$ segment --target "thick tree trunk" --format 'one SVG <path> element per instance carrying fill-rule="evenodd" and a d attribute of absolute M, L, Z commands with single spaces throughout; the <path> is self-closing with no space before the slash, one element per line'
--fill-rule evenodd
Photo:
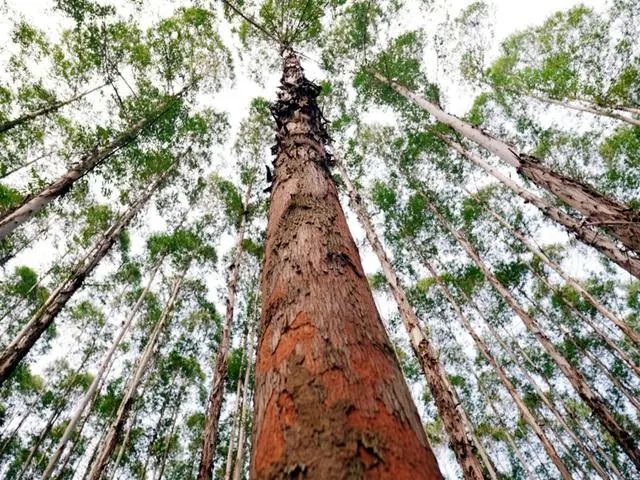
<path fill-rule="evenodd" d="M 574 179 L 554 171 L 534 157 L 527 154 L 460 119 L 445 112 L 437 105 L 378 73 L 372 73 L 376 79 L 388 85 L 399 94 L 426 111 L 439 121 L 498 157 L 515 168 L 522 175 L 541 188 L 550 192 L 571 207 L 582 214 L 587 224 L 601 228 L 617 239 L 631 251 L 640 254 L 640 216 L 629 207 L 599 193 L 590 186 Z"/>
<path fill-rule="evenodd" d="M 53 200 L 66 194 L 73 186 L 75 182 L 83 177 L 107 159 L 121 148 L 129 144 L 147 127 L 155 122 L 165 114 L 175 102 L 179 98 L 186 92 L 188 87 L 185 87 L 182 91 L 161 103 L 154 113 L 142 119 L 114 139 L 107 145 L 101 148 L 96 148 L 82 158 L 57 180 L 51 183 L 38 192 L 30 195 L 18 206 L 4 213 L 0 218 L 0 241 L 40 211 Z"/>
<path fill-rule="evenodd" d="M 469 151 L 459 144 L 438 133 L 433 132 L 445 143 L 498 180 L 523 199 L 526 203 L 530 203 L 536 207 L 549 218 L 565 227 L 568 232 L 573 233 L 584 243 L 595 248 L 608 258 L 633 275 L 640 279 L 640 258 L 622 249 L 603 235 L 588 226 L 584 222 L 569 215 L 540 197 L 525 189 L 495 168 L 491 166 L 484 160 Z"/>
<path fill-rule="evenodd" d="M 233 480 L 242 480 L 244 472 L 244 453 L 245 433 L 246 427 L 245 422 L 247 417 L 249 405 L 250 381 L 253 362 L 254 338 L 256 333 L 252 327 L 249 334 L 249 342 L 247 346 L 247 365 L 243 385 L 243 389 L 238 431 L 238 443 Z M 255 319 L 254 324 L 258 325 Z"/>
<path fill-rule="evenodd" d="M 640 467 L 640 452 L 635 440 L 618 422 L 603 400 L 593 391 L 582 374 L 569 363 L 542 330 L 536 321 L 520 306 L 512 295 L 499 281 L 479 256 L 473 247 L 463 234 L 452 226 L 428 198 L 424 196 L 429 209 L 439 221 L 454 237 L 473 261 L 477 265 L 494 288 L 504 300 L 521 319 L 530 332 L 535 336 L 572 385 L 582 400 L 588 405 L 599 420 L 629 457 L 636 465 Z"/>
<path fill-rule="evenodd" d="M 217 351 L 207 413 L 205 419 L 205 426 L 203 444 L 198 480 L 211 480 L 216 447 L 218 426 L 223 399 L 225 380 L 226 378 L 230 344 L 231 331 L 233 324 L 235 301 L 243 251 L 243 245 L 252 186 L 248 185 L 244 200 L 244 210 L 241 222 L 237 232 L 234 255 L 230 269 L 230 274 L 227 293 L 225 319 L 221 342 Z"/>
<path fill-rule="evenodd" d="M 137 313 L 150 290 L 156 275 L 160 268 L 163 259 L 157 262 L 151 273 L 149 281 L 144 290 L 142 291 L 132 309 L 117 335 L 110 349 L 104 356 L 98 371 L 94 377 L 92 383 L 76 409 L 66 428 L 64 433 L 59 442 L 55 452 L 51 457 L 42 477 L 42 480 L 49 478 L 53 471 L 60 456 L 71 436 L 78 422 L 84 413 L 87 406 L 94 397 L 97 390 L 102 381 L 104 375 L 111 362 L 113 356 L 124 336 L 130 328 Z"/>
<path fill-rule="evenodd" d="M 12 120 L 6 121 L 0 124 L 0 133 L 7 132 L 13 128 L 35 119 L 41 116 L 49 114 L 86 96 L 95 91 L 102 89 L 102 88 L 108 84 L 104 84 L 71 97 L 66 100 L 55 102 L 37 110 L 21 116 Z"/>
<path fill-rule="evenodd" d="M 71 298 L 80 288 L 86 278 L 90 275 L 117 240 L 121 231 L 127 227 L 169 175 L 175 169 L 175 164 L 150 185 L 146 190 L 131 206 L 103 235 L 94 245 L 89 253 L 73 269 L 68 279 L 61 284 L 47 299 L 41 308 L 37 311 L 14 339 L 0 354 L 0 385 L 3 383 L 40 337 L 53 322 L 57 316 Z"/>
<path fill-rule="evenodd" d="M 165 307 L 148 340 L 135 372 L 130 381 L 124 396 L 121 401 L 115 418 L 110 425 L 106 438 L 97 457 L 93 463 L 91 470 L 88 476 L 89 480 L 99 480 L 101 477 L 107 465 L 110 456 L 116 445 L 118 436 L 124 425 L 135 400 L 137 390 L 147 369 L 149 363 L 153 354 L 161 332 L 168 320 L 182 286 L 187 269 L 185 269 L 180 276 L 173 283 L 170 296 Z"/>
<path fill-rule="evenodd" d="M 465 479 L 480 479 L 484 478 L 482 466 L 473 451 L 473 446 L 469 438 L 460 411 L 456 408 L 457 403 L 454 398 L 452 388 L 445 373 L 442 368 L 436 351 L 420 327 L 420 322 L 409 302 L 393 267 L 387 255 L 363 206 L 359 195 L 350 179 L 341 159 L 337 159 L 336 163 L 346 187 L 353 208 L 359 220 L 365 231 L 367 238 L 381 265 L 391 292 L 398 306 L 399 311 L 413 350 L 420 363 L 449 438 L 450 445 L 455 454 Z"/>
<path fill-rule="evenodd" d="M 571 287 L 575 290 L 593 307 L 601 314 L 612 322 L 639 347 L 640 345 L 640 334 L 636 332 L 620 318 L 594 297 L 572 278 L 558 265 L 554 262 L 541 250 L 536 246 L 524 235 L 519 231 L 514 228 L 488 205 L 484 202 L 480 202 L 485 210 L 494 218 L 508 231 L 525 245 L 525 247 L 556 273 Z"/>
<path fill-rule="evenodd" d="M 484 341 L 472 326 L 470 321 L 453 296 L 449 289 L 443 282 L 430 262 L 425 260 L 425 265 L 445 295 L 460 319 L 465 329 L 473 339 L 477 347 L 482 353 L 500 379 L 505 388 L 514 401 L 523 418 L 532 429 L 541 442 L 545 450 L 563 478 L 568 480 L 573 478 L 571 474 L 553 445 L 542 428 L 538 423 L 533 413 L 526 405 L 520 397 L 515 387 L 509 378 L 504 368 L 495 359 Z"/>
<path fill-rule="evenodd" d="M 283 48 L 283 74 L 277 102 L 271 107 L 277 126 L 276 141 L 275 178 L 270 204 L 262 285 L 263 304 L 257 357 L 251 477 L 256 480 L 276 478 L 442 478 L 419 417 L 378 313 L 329 171 L 330 160 L 323 145 L 328 139 L 316 100 L 320 89 L 305 78 L 297 56 L 290 48 Z"/>

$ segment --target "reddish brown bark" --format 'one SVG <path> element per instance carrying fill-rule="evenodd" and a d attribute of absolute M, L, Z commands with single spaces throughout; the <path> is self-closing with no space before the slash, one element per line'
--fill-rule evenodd
<path fill-rule="evenodd" d="M 234 255 L 230 270 L 230 275 L 226 300 L 226 312 L 221 342 L 217 352 L 209 401 L 205 422 L 204 438 L 198 480 L 210 480 L 212 476 L 218 425 L 223 401 L 224 385 L 227 374 L 231 332 L 234 314 L 235 300 L 243 250 L 243 243 L 251 192 L 251 185 L 249 185 L 244 198 L 244 213 L 237 234 Z"/>
<path fill-rule="evenodd" d="M 272 108 L 277 123 L 275 168 L 276 174 L 270 206 L 262 284 L 263 307 L 257 357 L 252 467 L 252 479 L 295 478 L 370 478 L 421 479 L 442 478 L 418 415 L 376 308 L 329 171 L 329 158 L 323 146 L 327 139 L 316 100 L 320 89 L 305 79 L 298 58 L 291 49 L 283 50 L 283 74 L 278 102 Z"/>
<path fill-rule="evenodd" d="M 346 187 L 354 210 L 365 231 L 368 240 L 381 265 L 391 293 L 396 303 L 411 345 L 421 366 L 449 439 L 449 443 L 456 456 L 462 470 L 465 479 L 480 479 L 484 478 L 482 466 L 474 453 L 473 445 L 469 438 L 461 412 L 457 407 L 458 403 L 454 397 L 454 391 L 440 363 L 436 350 L 420 327 L 420 321 L 408 300 L 406 294 L 386 252 L 376 233 L 357 192 L 342 162 L 338 159 L 337 164 Z"/>

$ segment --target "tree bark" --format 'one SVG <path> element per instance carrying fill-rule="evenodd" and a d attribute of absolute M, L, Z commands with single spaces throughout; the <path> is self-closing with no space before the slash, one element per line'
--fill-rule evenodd
<path fill-rule="evenodd" d="M 607 238 L 591 228 L 584 222 L 569 215 L 551 204 L 545 200 L 522 187 L 478 156 L 472 153 L 459 144 L 438 133 L 434 132 L 440 139 L 463 156 L 484 170 L 502 183 L 523 199 L 526 203 L 530 203 L 536 207 L 547 217 L 565 227 L 568 232 L 573 233 L 584 243 L 595 248 L 608 258 L 633 275 L 640 279 L 640 258 L 619 247 Z"/>
<path fill-rule="evenodd" d="M 87 406 L 94 397 L 115 352 L 123 338 L 130 328 L 137 313 L 150 290 L 155 277 L 161 266 L 162 262 L 160 258 L 151 272 L 150 278 L 145 288 L 140 294 L 129 315 L 123 324 L 108 352 L 104 356 L 98 371 L 94 377 L 92 383 L 76 409 L 66 428 L 64 433 L 60 440 L 54 453 L 51 457 L 42 477 L 42 480 L 48 479 L 53 472 L 57 462 L 72 434 L 78 422 L 82 416 Z"/>
<path fill-rule="evenodd" d="M 473 261 L 477 265 L 494 288 L 504 300 L 521 319 L 527 328 L 538 340 L 572 385 L 580 397 L 591 409 L 602 425 L 612 436 L 636 466 L 640 466 L 640 452 L 635 440 L 618 422 L 604 402 L 591 388 L 582 374 L 568 362 L 543 331 L 534 318 L 529 315 L 517 302 L 511 294 L 499 281 L 479 256 L 474 248 L 462 233 L 454 228 L 438 210 L 432 202 L 424 195 L 428 208 L 438 220 L 454 237 Z"/>
<path fill-rule="evenodd" d="M 252 186 L 248 185 L 243 204 L 244 210 L 240 224 L 237 232 L 234 255 L 230 269 L 230 275 L 227 293 L 225 319 L 221 342 L 217 352 L 207 413 L 205 419 L 205 426 L 199 474 L 197 480 L 211 480 L 217 440 L 217 431 L 223 399 L 225 380 L 226 379 L 230 344 L 231 331 L 233 324 L 235 301 L 243 251 L 243 242 L 245 233 Z"/>
<path fill-rule="evenodd" d="M 451 447 L 455 454 L 465 479 L 480 479 L 484 478 L 482 466 L 473 451 L 473 446 L 468 437 L 464 422 L 453 395 L 453 389 L 440 363 L 437 352 L 420 327 L 420 321 L 408 301 L 405 292 L 365 210 L 360 197 L 349 177 L 341 159 L 336 159 L 336 163 L 346 187 L 353 209 L 365 231 L 367 238 L 381 265 L 391 292 L 397 305 L 414 353 L 421 365 L 424 374 L 434 398 L 439 414 L 443 421 Z"/>
<path fill-rule="evenodd" d="M 0 218 L 0 240 L 6 237 L 21 225 L 30 219 L 52 201 L 66 194 L 73 186 L 75 182 L 83 177 L 110 157 L 121 148 L 131 143 L 144 129 L 158 120 L 168 111 L 175 101 L 185 93 L 189 87 L 185 87 L 177 94 L 162 102 L 154 113 L 142 119 L 114 139 L 107 145 L 101 148 L 96 147 L 92 152 L 86 154 L 64 174 L 59 178 L 45 187 L 37 193 L 29 195 L 20 205 L 4 213 Z"/>
<path fill-rule="evenodd" d="M 99 86 L 73 96 L 64 101 L 58 101 L 34 111 L 11 120 L 0 123 L 0 133 L 4 133 L 18 126 L 42 116 L 56 111 L 63 107 L 72 103 L 86 96 L 95 91 L 102 89 L 102 88 L 108 84 L 106 83 Z"/>
<path fill-rule="evenodd" d="M 233 467 L 234 447 L 236 436 L 236 432 L 240 427 L 241 392 L 241 386 L 240 382 L 237 382 L 236 395 L 236 404 L 234 409 L 236 413 L 230 434 L 229 441 L 229 445 L 227 450 L 227 454 L 224 479 L 229 480 L 231 479 Z"/>
<path fill-rule="evenodd" d="M 184 391 L 182 389 L 174 406 L 174 411 L 172 417 L 171 428 L 167 437 L 166 438 L 165 448 L 163 449 L 163 453 L 159 470 L 156 480 L 161 480 L 165 469 L 171 443 L 173 437 L 175 433 L 176 426 L 180 408 L 180 404 Z"/>
<path fill-rule="evenodd" d="M 460 119 L 443 111 L 439 106 L 412 92 L 406 88 L 374 71 L 373 76 L 378 80 L 386 84 L 403 97 L 431 114 L 434 118 L 498 157 L 515 168 L 519 173 L 539 187 L 549 192 L 583 215 L 587 224 L 597 226 L 616 238 L 632 252 L 640 255 L 640 216 L 629 207 L 596 191 L 590 186 L 553 170 L 538 159 L 525 153 Z"/>
<path fill-rule="evenodd" d="M 119 235 L 142 209 L 174 169 L 175 164 L 149 185 L 145 191 L 130 207 L 103 235 L 94 245 L 88 254 L 73 269 L 68 279 L 61 284 L 47 299 L 41 308 L 37 311 L 9 345 L 0 354 L 0 385 L 5 381 L 39 338 L 53 322 L 57 316 L 71 298 L 106 255 L 117 240 Z"/>
<path fill-rule="evenodd" d="M 170 296 L 165 307 L 148 340 L 135 372 L 130 381 L 126 392 L 120 403 L 115 419 L 111 423 L 105 440 L 96 459 L 93 463 L 91 470 L 88 476 L 89 480 L 99 480 L 105 470 L 111 454 L 115 448 L 118 436 L 124 425 L 134 402 L 137 390 L 141 382 L 154 351 L 161 332 L 167 322 L 175 303 L 185 277 L 187 268 L 181 274 L 173 283 Z"/>
<path fill-rule="evenodd" d="M 257 357 L 251 478 L 258 480 L 277 478 L 442 478 L 419 417 L 378 313 L 329 171 L 330 161 L 324 146 L 328 138 L 316 100 L 320 89 L 305 78 L 298 57 L 289 47 L 282 50 L 283 72 L 278 100 L 272 107 L 277 126 L 275 153 L 275 179 L 270 203 L 262 284 L 262 315 Z"/>
<path fill-rule="evenodd" d="M 521 399 L 515 387 L 509 378 L 505 370 L 496 360 L 488 347 L 484 341 L 472 326 L 470 321 L 453 296 L 449 289 L 442 281 L 430 262 L 425 259 L 425 265 L 445 295 L 460 319 L 463 326 L 472 338 L 478 348 L 499 377 L 501 382 L 514 401 L 523 418 L 532 429 L 542 444 L 549 457 L 565 480 L 574 479 L 553 445 L 531 411 Z"/>
<path fill-rule="evenodd" d="M 554 262 L 541 250 L 537 247 L 524 235 L 519 231 L 514 228 L 488 205 L 484 202 L 480 202 L 485 210 L 494 218 L 508 231 L 525 245 L 526 248 L 556 273 L 571 287 L 575 290 L 593 307 L 606 318 L 613 322 L 625 335 L 638 346 L 640 346 L 640 334 L 636 332 L 620 318 L 600 302 L 587 291 L 576 281 L 572 278 L 558 265 Z"/>

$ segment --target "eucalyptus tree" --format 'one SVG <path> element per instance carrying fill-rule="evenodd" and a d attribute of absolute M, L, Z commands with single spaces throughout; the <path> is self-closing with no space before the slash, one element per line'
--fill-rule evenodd
<path fill-rule="evenodd" d="M 421 77 L 419 61 L 415 59 L 419 38 L 415 32 L 410 32 L 396 39 L 368 65 L 362 71 L 358 76 L 357 83 L 363 92 L 372 96 L 378 101 L 398 105 L 398 100 L 394 94 L 402 98 L 428 113 L 438 122 L 449 128 L 443 132 L 450 138 L 452 133 L 473 142 L 514 168 L 521 175 L 542 189 L 551 193 L 570 207 L 581 214 L 586 224 L 595 226 L 605 231 L 627 248 L 623 255 L 637 261 L 638 222 L 635 213 L 630 207 L 600 193 L 580 181 L 555 171 L 536 157 L 522 152 L 518 148 L 467 122 L 444 111 L 439 104 L 436 90 L 432 85 L 425 95 L 416 92 L 417 82 Z"/>
<path fill-rule="evenodd" d="M 306 78 L 294 46 L 300 48 L 315 41 L 321 28 L 321 16 L 330 3 L 325 1 L 281 2 L 264 1 L 256 9 L 231 7 L 255 28 L 250 31 L 272 43 L 282 62 L 282 77 L 277 101 L 270 107 L 276 122 L 275 173 L 271 194 L 262 284 L 263 305 L 256 371 L 254 434 L 251 474 L 256 478 L 269 478 L 286 474 L 326 477 L 373 474 L 419 476 L 440 479 L 439 470 L 376 308 L 330 174 L 332 163 L 325 147 L 329 139 L 317 101 L 321 89 Z M 369 448 L 365 437 L 375 439 L 376 449 Z"/>
<path fill-rule="evenodd" d="M 266 134 L 268 127 L 269 114 L 266 101 L 262 99 L 255 99 L 252 104 L 249 118 L 240 126 L 239 137 L 235 150 L 238 156 L 243 194 L 241 194 L 232 182 L 218 177 L 212 177 L 213 189 L 223 206 L 225 221 L 236 233 L 231 260 L 228 270 L 227 294 L 225 300 L 225 316 L 221 342 L 216 353 L 209 403 L 205 420 L 204 440 L 198 479 L 209 480 L 212 474 L 216 444 L 217 429 L 222 405 L 225 380 L 227 369 L 238 281 L 243 261 L 243 248 L 247 228 L 256 210 L 255 187 L 257 176 L 264 152 L 268 148 Z"/>

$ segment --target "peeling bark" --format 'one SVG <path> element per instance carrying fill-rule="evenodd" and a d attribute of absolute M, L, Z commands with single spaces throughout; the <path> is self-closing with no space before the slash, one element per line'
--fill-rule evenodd
<path fill-rule="evenodd" d="M 640 279 L 640 258 L 635 255 L 624 250 L 599 232 L 595 231 L 584 222 L 569 215 L 551 204 L 545 200 L 522 187 L 478 156 L 473 154 L 458 143 L 453 141 L 442 135 L 435 133 L 439 138 L 456 151 L 501 182 L 525 201 L 525 203 L 530 203 L 536 207 L 547 217 L 565 227 L 568 232 L 576 235 L 582 242 L 595 248 L 604 255 L 634 276 Z"/>
<path fill-rule="evenodd" d="M 365 231 L 367 238 L 381 265 L 390 290 L 397 305 L 414 353 L 419 361 L 449 438 L 450 445 L 455 454 L 465 479 L 480 479 L 484 478 L 482 466 L 473 451 L 473 446 L 468 436 L 462 416 L 456 405 L 452 387 L 442 367 L 436 350 L 424 333 L 420 326 L 420 321 L 409 303 L 403 288 L 380 240 L 363 206 L 359 195 L 350 179 L 340 158 L 336 162 L 346 187 L 353 208 L 359 220 Z"/>
<path fill-rule="evenodd" d="M 634 463 L 640 467 L 640 450 L 631 434 L 622 427 L 599 395 L 591 388 L 582 374 L 568 362 L 540 327 L 536 320 L 525 311 L 511 294 L 499 281 L 479 256 L 473 247 L 463 234 L 452 226 L 427 197 L 423 196 L 427 202 L 428 208 L 443 226 L 451 233 L 468 255 L 484 274 L 486 278 L 504 300 L 521 319 L 527 328 L 538 340 L 566 377 L 580 397 L 591 409 L 602 425 L 606 429 Z"/>
<path fill-rule="evenodd" d="M 244 210 L 241 222 L 237 233 L 233 260 L 230 266 L 230 275 L 226 300 L 225 319 L 221 342 L 217 351 L 207 413 L 205 419 L 205 426 L 202 452 L 198 480 L 211 480 L 217 439 L 217 430 L 223 401 L 224 387 L 227 374 L 231 332 L 234 315 L 235 301 L 243 251 L 243 243 L 247 222 L 247 218 L 252 186 L 248 185 L 244 200 Z"/>
<path fill-rule="evenodd" d="M 80 288 L 86 279 L 94 270 L 116 242 L 121 231 L 125 229 L 146 204 L 175 168 L 175 164 L 148 186 L 145 191 L 130 207 L 102 236 L 93 246 L 89 253 L 74 267 L 68 279 L 61 284 L 47 299 L 40 309 L 35 313 L 14 339 L 0 354 L 0 385 L 4 382 L 35 343 L 51 324 L 73 296 Z"/>
<path fill-rule="evenodd" d="M 535 158 L 500 140 L 479 128 L 443 111 L 439 106 L 434 103 L 376 72 L 372 75 L 378 80 L 386 84 L 403 97 L 426 111 L 439 121 L 500 158 L 539 187 L 553 194 L 572 208 L 581 213 L 588 225 L 597 226 L 617 239 L 637 257 L 640 253 L 640 215 L 627 206 L 601 194 L 588 185 L 553 170 Z"/>
<path fill-rule="evenodd" d="M 324 147 L 328 139 L 316 100 L 320 89 L 305 78 L 297 56 L 290 48 L 283 48 L 283 74 L 277 102 L 271 107 L 277 126 L 275 153 L 275 180 L 271 197 L 262 283 L 262 315 L 257 357 L 251 477 L 256 480 L 279 478 L 442 478 L 393 350 L 377 311 L 329 171 L 330 159 Z"/>

